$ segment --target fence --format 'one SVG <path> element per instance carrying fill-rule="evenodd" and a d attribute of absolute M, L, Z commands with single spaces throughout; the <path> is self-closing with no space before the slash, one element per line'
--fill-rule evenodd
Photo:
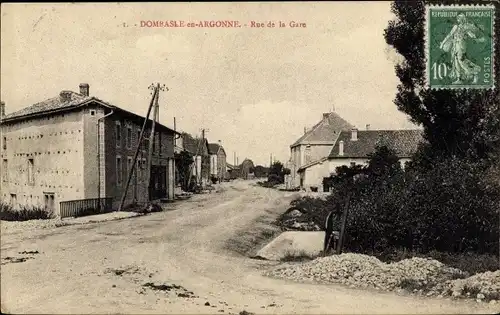
<path fill-rule="evenodd" d="M 96 198 L 94 199 L 85 199 L 69 201 L 60 202 L 60 214 L 61 218 L 70 217 L 77 217 L 89 215 L 92 215 L 110 212 L 112 211 L 112 198 Z"/>

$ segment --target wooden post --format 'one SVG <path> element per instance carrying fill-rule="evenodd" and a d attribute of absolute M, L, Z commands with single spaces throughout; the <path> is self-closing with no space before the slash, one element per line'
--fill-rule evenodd
<path fill-rule="evenodd" d="M 337 250 L 337 254 L 341 254 L 342 253 L 342 249 L 344 242 L 345 234 L 346 230 L 346 226 L 348 215 L 350 199 L 352 195 L 352 192 L 349 192 L 347 196 L 346 200 L 342 217 L 341 228 L 338 242 L 336 252 Z"/>
<path fill-rule="evenodd" d="M 152 121 L 152 125 L 149 139 L 150 139 L 149 143 L 147 165 L 147 173 L 148 201 L 152 200 L 151 188 L 152 190 L 151 183 L 151 172 L 152 164 L 153 152 L 153 148 L 155 140 L 155 125 L 157 117 L 158 111 L 158 99 L 159 93 L 157 93 L 155 101 L 154 115 L 153 113 L 154 118 Z M 159 90 L 159 83 L 157 86 L 157 90 Z"/>
<path fill-rule="evenodd" d="M 139 153 L 141 146 L 141 144 L 146 127 L 153 105 L 158 93 L 158 88 L 154 88 L 153 96 L 150 103 L 147 114 L 142 127 L 140 134 L 139 139 L 132 164 L 132 170 L 129 172 L 127 181 L 125 189 L 123 193 L 118 211 L 121 211 L 123 207 L 126 197 L 128 188 L 135 168 L 137 157 Z"/>

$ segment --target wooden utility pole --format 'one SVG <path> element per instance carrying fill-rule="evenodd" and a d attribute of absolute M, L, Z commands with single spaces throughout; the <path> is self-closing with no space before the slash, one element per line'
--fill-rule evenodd
<path fill-rule="evenodd" d="M 144 134 L 149 117 L 155 100 L 159 92 L 159 88 L 151 86 L 148 88 L 153 89 L 153 95 L 150 104 L 148 108 L 147 114 L 142 127 L 133 160 L 132 162 L 131 171 L 128 172 L 128 177 L 127 181 L 126 186 L 123 192 L 118 211 L 121 211 L 123 207 L 132 176 L 133 175 L 137 159 L 141 146 L 141 144 Z"/>
<path fill-rule="evenodd" d="M 154 146 L 156 138 L 155 135 L 155 128 L 156 122 L 158 115 L 158 103 L 159 93 L 157 93 L 155 101 L 153 118 L 152 123 L 151 130 L 149 138 L 149 145 L 148 149 L 147 168 L 146 167 L 147 174 L 147 181 L 146 181 L 148 189 L 147 191 L 148 197 L 148 201 L 152 201 L 152 192 L 151 177 L 151 173 L 153 153 Z M 159 89 L 159 83 L 156 88 Z"/>
<path fill-rule="evenodd" d="M 353 192 L 349 192 L 347 195 L 343 213 L 342 217 L 340 234 L 339 237 L 339 241 L 337 245 L 337 249 L 336 250 L 337 254 L 341 254 L 342 253 L 342 249 L 344 242 L 346 230 L 346 225 L 348 216 L 350 200 Z"/>

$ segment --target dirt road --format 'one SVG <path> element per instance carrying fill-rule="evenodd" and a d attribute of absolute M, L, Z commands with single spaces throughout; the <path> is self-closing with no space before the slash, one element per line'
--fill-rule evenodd
<path fill-rule="evenodd" d="M 417 298 L 393 294 L 351 289 L 340 286 L 292 283 L 260 276 L 263 270 L 273 263 L 251 259 L 239 253 L 250 250 L 270 220 L 286 208 L 292 198 L 291 194 L 256 187 L 246 182 L 225 183 L 225 191 L 216 194 L 198 195 L 189 200 L 169 205 L 170 211 L 125 220 L 29 231 L 10 230 L 1 234 L 1 297 L 2 311 L 16 313 L 214 313 L 238 313 L 243 310 L 260 314 L 279 313 L 372 313 L 491 313 L 495 311 L 492 306 L 470 302 Z M 6 257 L 25 257 L 27 261 L 10 264 Z M 162 284 L 167 286 L 153 288 Z"/>

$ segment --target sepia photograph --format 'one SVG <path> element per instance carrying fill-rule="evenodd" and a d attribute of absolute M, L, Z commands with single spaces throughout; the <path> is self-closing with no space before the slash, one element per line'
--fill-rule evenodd
<path fill-rule="evenodd" d="M 0 6 L 0 306 L 4 314 L 500 314 L 500 2 L 496 0 L 396 0 L 392 1 L 218 2 L 116 2 L 30 3 L 2 2 Z"/>

